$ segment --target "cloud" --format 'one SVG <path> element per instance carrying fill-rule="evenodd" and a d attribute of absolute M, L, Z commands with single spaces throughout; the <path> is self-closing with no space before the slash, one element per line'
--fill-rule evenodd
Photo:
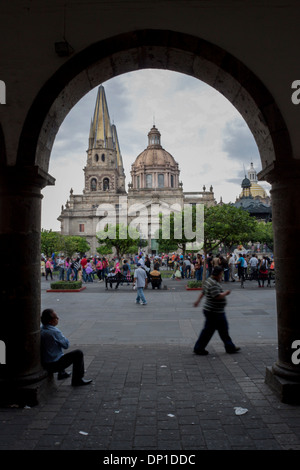
<path fill-rule="evenodd" d="M 244 121 L 240 119 L 234 119 L 234 120 L 227 122 L 224 128 L 223 143 L 223 149 L 228 155 L 232 159 L 238 160 L 241 164 L 244 163 L 248 165 L 252 162 L 258 162 L 260 158 L 257 146 L 253 137 L 249 129 Z"/>

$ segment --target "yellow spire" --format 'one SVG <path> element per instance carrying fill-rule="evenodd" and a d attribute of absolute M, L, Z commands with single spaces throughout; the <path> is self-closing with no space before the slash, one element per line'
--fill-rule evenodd
<path fill-rule="evenodd" d="M 120 167 L 120 166 L 123 167 L 122 155 L 121 154 L 118 138 L 117 133 L 116 127 L 113 123 L 112 127 L 112 131 L 113 143 L 115 149 L 117 153 L 117 166 Z"/>
<path fill-rule="evenodd" d="M 95 108 L 93 118 L 91 123 L 89 140 L 89 144 L 90 148 L 93 147 L 111 148 L 113 145 L 112 133 L 112 129 L 109 116 L 108 108 L 105 94 L 104 87 L 101 85 L 98 90 Z"/>

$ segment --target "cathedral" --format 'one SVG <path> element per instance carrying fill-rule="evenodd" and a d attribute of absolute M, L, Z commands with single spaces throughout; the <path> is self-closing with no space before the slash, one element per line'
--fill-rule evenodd
<path fill-rule="evenodd" d="M 131 181 L 126 192 L 124 167 L 116 127 L 110 120 L 109 113 L 104 87 L 101 85 L 98 90 L 94 112 L 91 122 L 88 142 L 87 159 L 84 171 L 84 189 L 82 194 L 75 195 L 71 188 L 69 197 L 58 218 L 61 224 L 61 234 L 66 235 L 84 236 L 91 248 L 89 254 L 94 255 L 99 244 L 96 235 L 99 230 L 99 225 L 105 216 L 103 208 L 111 208 L 118 215 L 128 222 L 142 209 L 146 211 L 149 219 L 152 207 L 160 207 L 160 211 L 166 210 L 177 211 L 183 210 L 184 204 L 194 204 L 201 203 L 208 206 L 216 205 L 212 186 L 208 191 L 204 185 L 202 192 L 184 192 L 183 184 L 180 180 L 180 171 L 179 166 L 172 155 L 161 146 L 161 134 L 154 124 L 148 134 L 148 145 L 136 158 L 131 167 Z M 158 247 L 154 237 L 154 233 L 147 224 L 147 233 L 142 236 L 148 240 L 147 252 L 153 254 L 157 253 Z"/>

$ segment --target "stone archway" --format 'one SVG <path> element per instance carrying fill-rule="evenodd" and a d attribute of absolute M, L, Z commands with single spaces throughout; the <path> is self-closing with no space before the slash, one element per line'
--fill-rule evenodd
<path fill-rule="evenodd" d="M 74 105 L 89 91 L 112 77 L 128 72 L 145 68 L 156 68 L 173 70 L 190 75 L 205 82 L 220 92 L 236 107 L 247 123 L 259 147 L 263 171 L 275 161 L 286 160 L 292 153 L 288 132 L 280 112 L 271 94 L 255 75 L 237 59 L 219 47 L 201 39 L 177 32 L 152 30 L 144 30 L 125 34 L 93 44 L 66 62 L 48 81 L 40 91 L 32 105 L 25 122 L 18 147 L 17 166 L 37 165 L 47 172 L 52 146 L 57 132 L 63 120 Z"/>
<path fill-rule="evenodd" d="M 3 237 L 5 247 L 20 243 L 26 258 L 30 253 L 31 269 L 20 273 L 20 286 L 13 292 L 8 282 L 4 283 L 7 308 L 13 305 L 18 309 L 22 305 L 22 323 L 17 335 L 10 320 L 2 325 L 5 331 L 4 339 L 7 345 L 7 374 L 0 378 L 2 389 L 8 383 L 10 388 L 31 385 L 34 395 L 43 377 L 39 360 L 39 336 L 38 329 L 40 310 L 40 285 L 39 240 L 41 203 L 40 189 L 48 184 L 53 184 L 53 180 L 48 174 L 49 161 L 55 136 L 63 120 L 73 106 L 89 91 L 108 79 L 123 73 L 145 68 L 160 68 L 181 72 L 202 80 L 223 94 L 236 108 L 244 118 L 256 141 L 260 154 L 264 177 L 273 184 L 274 197 L 273 202 L 275 231 L 276 258 L 279 271 L 285 272 L 289 255 L 279 246 L 284 238 L 281 222 L 285 219 L 285 225 L 291 227 L 293 218 L 291 201 L 295 198 L 300 172 L 292 157 L 292 150 L 287 128 L 273 97 L 260 80 L 240 61 L 224 50 L 204 40 L 177 32 L 156 30 L 141 30 L 111 38 L 92 45 L 72 57 L 47 81 L 34 100 L 26 118 L 18 145 L 17 164 L 2 174 L 2 197 L 6 203 L 4 224 L 12 230 Z M 296 297 L 297 285 L 290 278 L 288 295 L 283 296 L 286 307 L 279 294 L 279 361 L 268 375 L 270 384 L 280 389 L 283 395 L 284 381 L 291 380 L 294 391 L 282 399 L 294 401 L 299 394 L 300 380 L 299 366 L 291 364 L 291 340 L 300 338 L 300 326 L 296 308 L 291 306 Z M 12 223 L 12 215 L 19 206 L 23 207 L 22 224 Z M 283 277 L 278 279 L 277 289 L 280 294 L 286 289 L 286 281 Z M 291 211 L 284 211 L 281 199 L 283 190 Z M 297 234 L 300 235 L 300 222 L 297 227 Z M 28 289 L 24 294 L 23 285 Z"/>

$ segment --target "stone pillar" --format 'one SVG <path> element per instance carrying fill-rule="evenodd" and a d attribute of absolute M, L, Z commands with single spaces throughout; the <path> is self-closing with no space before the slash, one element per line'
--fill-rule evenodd
<path fill-rule="evenodd" d="M 300 205 L 299 201 L 300 187 L 300 162 L 292 162 L 292 164 L 284 167 L 276 165 L 271 173 L 265 177 L 272 185 L 271 195 L 272 201 L 272 213 L 275 247 L 274 251 L 276 280 L 277 317 L 278 327 L 278 359 L 272 367 L 268 367 L 266 373 L 266 382 L 279 396 L 281 400 L 286 403 L 300 404 L 300 347 L 293 347 L 294 341 L 300 341 L 300 314 L 299 291 L 299 276 L 297 262 L 297 255 L 300 236 Z"/>
<path fill-rule="evenodd" d="M 48 184 L 53 184 L 53 179 L 36 167 L 28 168 L 9 167 L 1 170 L 0 183 L 0 256 L 1 261 L 0 280 L 1 289 L 0 338 L 5 344 L 6 352 L 5 363 L 0 364 L 0 403 L 15 403 L 33 405 L 37 403 L 44 384 L 48 381 L 40 362 L 40 325 L 41 303 L 41 276 L 40 263 L 41 259 L 40 244 L 41 218 L 41 189 Z"/>

